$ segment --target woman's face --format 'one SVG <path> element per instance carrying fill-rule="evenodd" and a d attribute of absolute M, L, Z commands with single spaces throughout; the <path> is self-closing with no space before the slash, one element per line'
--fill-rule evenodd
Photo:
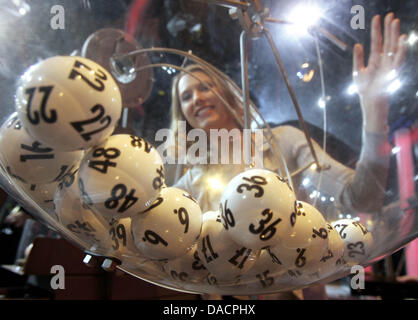
<path fill-rule="evenodd" d="M 237 127 L 236 122 L 223 103 L 210 88 L 211 88 L 219 94 L 221 94 L 219 88 L 215 87 L 215 84 L 206 73 L 199 71 L 192 72 L 192 74 L 203 82 L 202 83 L 192 76 L 187 74 L 182 77 L 178 83 L 179 100 L 180 100 L 181 109 L 188 123 L 194 128 L 198 128 L 202 129 L 208 133 L 210 129 L 220 129 L 224 128 L 230 130 Z"/>

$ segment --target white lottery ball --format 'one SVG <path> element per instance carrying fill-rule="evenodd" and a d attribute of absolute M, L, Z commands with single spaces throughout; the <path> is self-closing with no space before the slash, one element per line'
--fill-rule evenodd
<path fill-rule="evenodd" d="M 211 274 L 218 280 L 223 280 L 234 281 L 250 270 L 256 261 L 259 252 L 236 243 L 232 241 L 228 233 L 224 228 L 217 212 L 206 212 L 203 218 L 203 226 L 201 235 L 198 242 L 198 253 L 201 261 Z"/>
<path fill-rule="evenodd" d="M 318 280 L 323 279 L 333 274 L 342 270 L 346 266 L 346 262 L 344 259 L 344 243 L 341 238 L 338 232 L 333 228 L 331 224 L 327 223 L 328 237 L 328 242 L 327 247 L 323 254 L 322 258 L 313 265 L 309 270 L 304 272 L 303 276 L 307 284 Z"/>
<path fill-rule="evenodd" d="M 84 153 L 83 151 L 61 152 L 50 147 L 31 137 L 22 125 L 21 121 L 18 118 L 16 113 L 12 113 L 3 124 L 0 130 L 0 139 L 1 159 L 9 175 L 13 178 L 21 182 L 29 184 L 49 183 L 54 181 L 58 181 L 66 172 L 78 165 Z"/>
<path fill-rule="evenodd" d="M 76 236 L 89 245 L 89 250 L 94 251 L 100 250 L 106 252 L 111 246 L 111 242 L 105 222 L 98 219 L 92 211 L 82 205 L 79 190 L 76 181 L 77 172 L 75 173 L 72 179 L 65 184 L 61 184 L 54 197 L 54 202 L 57 215 L 60 223 Z"/>
<path fill-rule="evenodd" d="M 116 221 L 107 227 L 108 231 L 111 241 L 111 254 L 117 257 L 121 260 L 123 260 L 135 257 L 141 257 L 135 245 L 134 239 L 132 235 L 131 228 L 131 218 L 123 218 Z"/>
<path fill-rule="evenodd" d="M 251 169 L 239 174 L 232 179 L 228 184 L 222 195 L 220 206 L 222 223 L 227 232 L 234 241 L 239 244 L 248 248 L 257 249 L 269 246 L 275 245 L 279 242 L 282 235 L 290 234 L 292 227 L 290 219 L 296 199 L 295 194 L 285 182 L 275 173 L 264 169 Z"/>
<path fill-rule="evenodd" d="M 330 223 L 333 227 L 339 234 L 341 238 L 344 243 L 344 253 L 343 258 L 348 265 L 353 265 L 360 264 L 366 261 L 368 257 L 371 253 L 373 246 L 373 239 L 371 234 L 364 225 L 357 221 L 350 219 L 341 219 Z"/>
<path fill-rule="evenodd" d="M 202 215 L 200 207 L 196 200 L 189 195 L 186 191 L 173 187 L 163 187 L 156 200 L 147 210 L 132 217 L 132 231 L 136 245 L 140 252 L 152 259 L 174 259 L 183 255 L 195 244 L 201 232 L 202 224 Z"/>
<path fill-rule="evenodd" d="M 287 272 L 287 269 L 276 260 L 270 254 L 267 249 L 262 249 L 259 256 L 254 265 L 248 272 L 241 277 L 243 284 L 248 283 L 252 288 L 259 289 L 267 289 L 273 286 L 281 276 Z"/>
<path fill-rule="evenodd" d="M 344 252 L 344 243 L 341 238 L 337 231 L 333 228 L 331 224 L 327 223 L 328 235 L 329 233 L 327 248 L 323 256 L 320 260 L 317 270 L 319 271 L 321 278 L 325 277 L 341 269 L 345 262 L 343 258 Z"/>
<path fill-rule="evenodd" d="M 313 246 L 318 248 L 319 251 L 323 251 L 328 243 L 328 231 L 326 221 L 321 213 L 313 206 L 307 202 L 299 201 L 295 201 L 294 206 L 294 210 L 291 215 L 291 224 L 293 226 L 289 235 L 283 235 L 281 239 L 281 244 L 286 247 L 291 248 L 305 248 Z"/>
<path fill-rule="evenodd" d="M 126 134 L 118 134 L 110 137 L 103 143 L 89 150 L 80 165 L 79 184 L 84 203 L 108 220 L 117 219 L 131 216 L 147 209 L 156 198 L 164 183 L 164 167 L 158 151 L 147 142 L 140 138 Z"/>
<path fill-rule="evenodd" d="M 16 107 L 19 117 L 31 135 L 45 144 L 58 150 L 70 151 L 80 149 L 87 149 L 99 143 L 111 135 L 121 115 L 121 96 L 118 86 L 110 74 L 102 67 L 95 62 L 85 58 L 73 56 L 55 56 L 42 61 L 32 66 L 20 77 L 16 94 Z"/>
<path fill-rule="evenodd" d="M 58 187 L 59 182 L 54 182 L 46 184 L 33 184 L 29 185 L 21 183 L 18 183 L 28 196 L 33 200 L 52 217 L 57 221 L 57 217 L 55 212 L 54 197 Z"/>
<path fill-rule="evenodd" d="M 164 269 L 167 274 L 174 280 L 187 282 L 198 283 L 208 275 L 208 271 L 202 263 L 199 257 L 197 250 L 197 244 L 195 244 L 186 254 L 178 258 L 172 260 L 168 260 L 164 265 Z"/>
<path fill-rule="evenodd" d="M 311 246 L 306 248 L 292 248 L 286 247 L 279 243 L 278 245 L 268 248 L 273 257 L 279 261 L 284 267 L 290 270 L 294 270 L 300 272 L 301 274 L 309 272 L 314 268 L 315 268 L 318 262 L 323 256 L 324 248 L 322 247 Z"/>

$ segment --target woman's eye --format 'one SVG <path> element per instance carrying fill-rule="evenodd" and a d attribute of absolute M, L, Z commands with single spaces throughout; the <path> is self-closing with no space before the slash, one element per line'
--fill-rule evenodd
<path fill-rule="evenodd" d="M 186 101 L 190 99 L 191 95 L 188 93 L 184 94 L 181 96 L 182 101 Z"/>
<path fill-rule="evenodd" d="M 205 83 L 203 86 L 203 84 L 199 86 L 199 90 L 203 92 L 209 91 L 213 86 L 211 83 Z"/>

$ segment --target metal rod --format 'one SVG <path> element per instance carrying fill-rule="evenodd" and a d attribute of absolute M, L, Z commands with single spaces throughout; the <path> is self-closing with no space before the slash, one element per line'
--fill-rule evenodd
<path fill-rule="evenodd" d="M 250 128 L 249 100 L 250 100 L 249 90 L 248 69 L 248 63 L 247 40 L 247 34 L 245 30 L 242 30 L 240 37 L 240 47 L 241 69 L 241 80 L 243 99 L 244 121 L 244 132 Z M 243 134 L 244 152 L 244 161 L 246 166 L 249 166 L 251 163 L 251 135 L 249 138 L 247 134 Z"/>
<path fill-rule="evenodd" d="M 312 155 L 319 169 L 321 168 L 315 151 L 305 122 L 299 105 L 297 101 L 296 96 L 291 85 L 285 69 L 277 48 L 268 29 L 264 28 L 263 33 L 266 37 L 269 43 L 277 63 L 283 76 L 285 83 L 291 98 L 294 106 L 297 113 L 298 118 L 304 132 L 309 147 Z"/>
<path fill-rule="evenodd" d="M 287 20 L 279 19 L 271 17 L 267 17 L 263 20 L 266 22 L 281 24 L 295 24 L 292 22 Z"/>
<path fill-rule="evenodd" d="M 348 45 L 329 32 L 321 26 L 316 25 L 309 28 L 314 31 L 321 34 L 339 48 L 344 51 L 346 51 L 348 47 Z"/>
<path fill-rule="evenodd" d="M 249 112 L 249 91 L 248 68 L 248 59 L 246 43 L 247 39 L 247 35 L 245 30 L 243 30 L 240 37 L 240 47 L 241 69 L 241 75 L 242 91 L 243 97 L 244 119 L 244 129 L 250 129 Z"/>
<path fill-rule="evenodd" d="M 246 9 L 250 7 L 250 4 L 246 2 L 241 1 L 225 0 L 195 0 L 193 1 L 207 3 L 211 4 L 215 4 L 230 8 L 235 8 Z"/>
<path fill-rule="evenodd" d="M 317 164 L 314 162 L 315 161 L 311 162 L 306 165 L 305 166 L 298 169 L 291 173 L 290 176 L 293 177 L 299 174 L 304 171 L 308 170 L 312 165 Z"/>

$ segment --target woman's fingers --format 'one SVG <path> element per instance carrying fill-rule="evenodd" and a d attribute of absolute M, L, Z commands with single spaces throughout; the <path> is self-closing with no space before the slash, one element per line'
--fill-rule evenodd
<path fill-rule="evenodd" d="M 390 13 L 386 15 L 384 22 L 384 37 L 383 50 L 383 54 L 385 55 L 389 54 L 391 46 L 391 25 L 394 17 L 394 13 Z"/>
<path fill-rule="evenodd" d="M 392 21 L 390 31 L 390 37 L 389 54 L 390 52 L 393 56 L 397 51 L 399 38 L 400 38 L 400 20 L 398 19 L 396 19 Z"/>
<path fill-rule="evenodd" d="M 361 44 L 357 44 L 354 46 L 353 57 L 353 75 L 356 76 L 364 67 L 364 50 L 362 45 Z"/>
<path fill-rule="evenodd" d="M 405 59 L 407 48 L 407 43 L 406 36 L 405 34 L 398 38 L 397 50 L 394 59 L 394 63 L 393 67 L 396 69 L 399 69 L 402 65 Z"/>
<path fill-rule="evenodd" d="M 381 53 L 382 49 L 382 39 L 381 26 L 380 17 L 381 16 L 377 15 L 373 17 L 371 25 L 371 47 L 370 52 L 369 63 L 374 60 L 375 61 L 378 59 Z"/>

